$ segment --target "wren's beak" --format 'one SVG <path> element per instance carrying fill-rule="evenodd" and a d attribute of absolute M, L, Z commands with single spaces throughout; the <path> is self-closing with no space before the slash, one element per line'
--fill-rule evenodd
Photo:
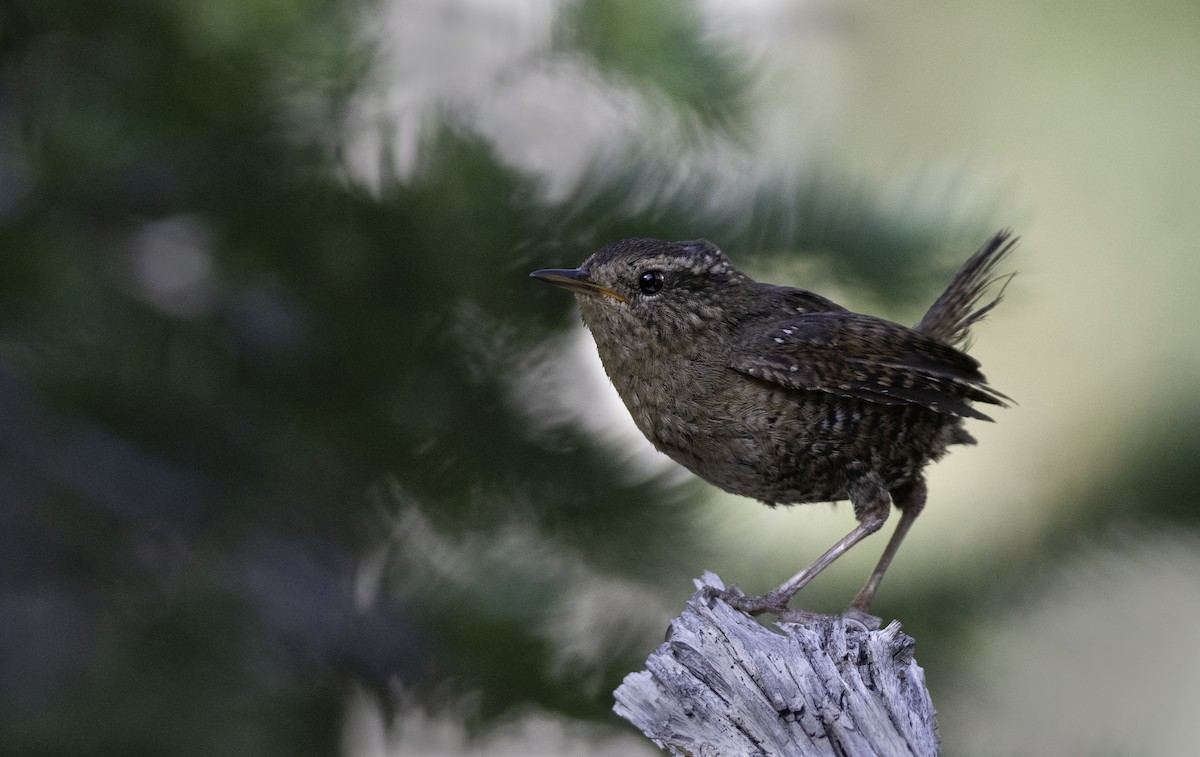
<path fill-rule="evenodd" d="M 580 268 L 576 269 L 543 269 L 532 272 L 529 276 L 576 293 L 606 296 L 621 302 L 626 302 L 625 298 L 614 290 L 589 280 L 589 272 L 585 269 Z"/>

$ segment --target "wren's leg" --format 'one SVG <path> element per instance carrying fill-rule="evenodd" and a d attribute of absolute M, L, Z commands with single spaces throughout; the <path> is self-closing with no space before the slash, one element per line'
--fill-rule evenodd
<path fill-rule="evenodd" d="M 864 538 L 879 530 L 888 517 L 891 499 L 880 478 L 875 473 L 866 473 L 854 478 L 848 485 L 848 492 L 859 523 L 854 529 L 808 566 L 778 587 L 765 595 L 751 597 L 732 595 L 725 596 L 730 605 L 753 615 L 768 612 L 779 613 L 786 610 L 788 603 L 795 594 L 839 557 Z"/>
<path fill-rule="evenodd" d="M 924 479 L 919 477 L 912 481 L 893 490 L 892 497 L 897 507 L 901 512 L 901 517 L 880 559 L 865 585 L 851 603 L 850 608 L 865 612 L 893 558 L 916 518 L 923 509 L 926 500 L 927 488 Z"/>

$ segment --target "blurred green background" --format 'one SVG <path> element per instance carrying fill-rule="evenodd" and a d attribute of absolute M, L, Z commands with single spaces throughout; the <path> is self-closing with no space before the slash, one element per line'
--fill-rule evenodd
<path fill-rule="evenodd" d="M 1200 739 L 1200 657 L 1186 640 L 1200 632 L 1200 334 L 1192 302 L 1200 276 L 1200 6 L 1183 2 L 869 4 L 831 1 L 439 0 L 11 0 L 0 8 L 0 749 L 5 754 L 619 755 L 655 752 L 610 711 L 612 689 L 656 646 L 704 568 L 758 592 L 788 576 L 851 527 L 849 507 L 768 508 L 719 493 L 657 456 L 627 420 L 565 295 L 527 280 L 532 268 L 572 265 L 619 236 L 709 237 L 756 276 L 816 290 L 854 308 L 913 323 L 963 259 L 995 229 L 1011 225 L 1024 239 L 1010 266 L 1021 272 L 973 346 L 994 385 L 1020 402 L 932 470 L 930 504 L 872 608 L 916 637 L 949 754 L 1183 754 Z M 883 544 L 870 540 L 795 601 L 834 612 L 855 592 Z"/>

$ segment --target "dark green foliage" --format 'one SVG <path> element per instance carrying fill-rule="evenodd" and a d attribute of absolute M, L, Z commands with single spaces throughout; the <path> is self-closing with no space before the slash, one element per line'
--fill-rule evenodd
<path fill-rule="evenodd" d="M 708 127 L 723 126 L 732 130 L 746 119 L 744 93 L 748 78 L 742 62 L 704 38 L 702 22 L 696 4 L 680 0 L 665 0 L 649 3 L 636 0 L 582 0 L 568 5 L 560 24 L 560 43 L 568 50 L 585 52 L 598 63 L 602 71 L 614 73 L 663 95 L 678 109 Z"/>

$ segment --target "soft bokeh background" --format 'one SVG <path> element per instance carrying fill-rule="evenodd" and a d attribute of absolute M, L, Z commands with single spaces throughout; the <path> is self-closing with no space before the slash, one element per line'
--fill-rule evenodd
<path fill-rule="evenodd" d="M 704 568 L 755 591 L 770 588 L 851 527 L 849 507 L 768 508 L 720 494 L 659 458 L 629 425 L 565 296 L 525 278 L 533 267 L 575 265 L 598 245 L 626 235 L 713 239 L 755 275 L 814 289 L 854 307 L 913 323 L 960 261 L 999 226 L 1023 235 L 1006 301 L 977 332 L 974 350 L 995 384 L 1020 402 L 931 471 L 931 501 L 873 608 L 917 637 L 949 755 L 1183 754 L 1200 739 L 1200 510 L 1196 503 L 1200 449 L 1200 334 L 1192 304 L 1200 273 L 1200 7 L 1193 3 L 891 3 L 767 0 L 740 3 L 618 0 L 94 0 L 17 0 L 0 11 L 0 752 L 14 754 L 627 755 L 654 751 L 609 711 L 612 689 L 657 643 Z M 796 600 L 811 609 L 838 610 L 859 586 L 883 538 L 854 552 Z"/>

